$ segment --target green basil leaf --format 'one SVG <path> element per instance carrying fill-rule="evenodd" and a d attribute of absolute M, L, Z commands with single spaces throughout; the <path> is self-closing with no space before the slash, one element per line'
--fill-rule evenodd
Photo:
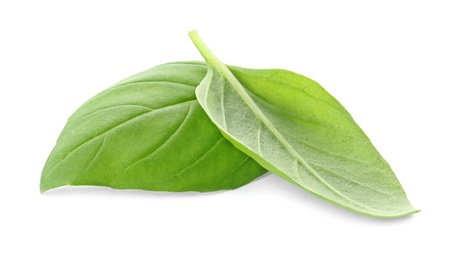
<path fill-rule="evenodd" d="M 40 186 L 42 191 L 65 185 L 90 185 L 107 186 L 119 189 L 137 189 L 163 191 L 210 191 L 236 188 L 248 183 L 266 172 L 260 165 L 229 143 L 220 133 L 201 108 L 195 97 L 195 88 L 205 76 L 207 69 L 205 63 L 193 62 L 183 62 L 160 65 L 122 81 L 92 98 L 80 107 L 69 119 L 46 163 L 43 171 Z"/>
<path fill-rule="evenodd" d="M 194 30 L 189 35 L 209 65 L 208 73 L 196 90 L 197 99 L 208 115 L 226 137 L 238 148 L 250 156 L 270 171 L 314 194 L 336 204 L 357 212 L 376 217 L 396 217 L 418 212 L 410 204 L 399 182 L 388 164 L 381 156 L 364 133 L 341 104 L 313 80 L 286 70 L 256 70 L 227 66 L 220 62 L 202 41 Z"/>

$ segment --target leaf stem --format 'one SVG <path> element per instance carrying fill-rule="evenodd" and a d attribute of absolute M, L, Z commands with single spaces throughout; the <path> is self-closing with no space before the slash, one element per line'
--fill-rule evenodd
<path fill-rule="evenodd" d="M 257 106 L 252 100 L 252 99 L 244 88 L 224 63 L 221 62 L 213 53 L 202 40 L 196 30 L 194 30 L 189 32 L 189 36 L 199 51 L 206 61 L 208 65 L 214 68 L 229 81 L 233 87 L 241 96 L 244 99 L 245 103 L 253 109 L 253 111 L 258 111 L 260 110 Z M 259 114 L 258 119 L 265 115 Z"/>
<path fill-rule="evenodd" d="M 197 31 L 195 30 L 194 30 L 189 32 L 189 36 L 199 51 L 206 61 L 218 69 L 219 69 L 220 65 L 226 66 L 213 54 L 213 53 L 204 42 L 200 37 Z"/>
<path fill-rule="evenodd" d="M 195 30 L 189 32 L 189 36 L 201 54 L 208 64 L 213 67 L 225 77 L 230 81 L 234 83 L 235 88 L 241 95 L 248 96 L 246 92 L 243 87 L 237 89 L 237 84 L 241 85 L 232 73 L 225 64 L 220 61 L 208 47 L 200 37 L 197 31 Z"/>

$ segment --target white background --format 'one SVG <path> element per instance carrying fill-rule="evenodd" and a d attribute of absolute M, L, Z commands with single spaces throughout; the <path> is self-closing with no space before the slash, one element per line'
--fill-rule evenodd
<path fill-rule="evenodd" d="M 92 1 L 1 1 L 0 6 L 0 235 L 0 259 L 407 259 L 462 259 L 462 153 L 463 22 L 463 7 L 454 1 L 320 1 L 234 1 L 129 1 L 125 3 Z M 174 194 L 138 191 L 121 191 L 102 188 L 62 188 L 39 194 L 39 181 L 42 167 L 69 115 L 87 99 L 125 77 L 167 61 L 202 60 L 186 33 L 195 28 L 219 58 L 226 63 L 251 68 L 286 68 L 317 80 L 348 109 L 395 171 L 413 205 L 423 211 L 412 216 L 389 220 L 369 218 L 332 205 L 309 194 L 273 175 L 269 175 L 235 191 L 202 194 L 192 193 Z"/>

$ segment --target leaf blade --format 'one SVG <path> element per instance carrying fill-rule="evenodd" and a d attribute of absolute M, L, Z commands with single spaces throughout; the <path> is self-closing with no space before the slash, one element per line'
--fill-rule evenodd
<path fill-rule="evenodd" d="M 226 66 L 217 59 L 202 41 L 195 31 L 189 35 L 209 64 L 209 70 L 205 78 L 196 90 L 196 95 L 201 105 L 214 123 L 218 126 L 224 136 L 230 140 L 233 144 L 269 170 L 310 192 L 329 201 L 354 211 L 376 217 L 396 217 L 418 212 L 410 204 L 400 184 L 387 163 L 380 155 L 346 110 L 316 82 L 305 77 L 285 70 L 255 70 Z"/>
<path fill-rule="evenodd" d="M 195 98 L 194 90 L 207 72 L 204 63 L 192 62 L 161 65 L 131 77 L 100 93 L 85 103 L 70 117 L 44 167 L 41 179 L 41 192 L 64 185 L 95 185 L 123 189 L 138 189 L 162 191 L 210 191 L 237 188 L 253 180 L 265 172 L 259 165 L 226 141 L 204 113 Z"/>

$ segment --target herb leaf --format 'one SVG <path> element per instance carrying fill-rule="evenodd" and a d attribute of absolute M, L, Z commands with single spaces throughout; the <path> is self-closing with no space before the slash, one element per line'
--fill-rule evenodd
<path fill-rule="evenodd" d="M 196 90 L 196 95 L 200 104 L 225 137 L 231 141 L 235 146 L 250 156 L 267 169 L 310 192 L 329 201 L 354 211 L 377 217 L 396 217 L 418 212 L 410 204 L 399 182 L 388 164 L 377 151 L 363 132 L 342 105 L 313 80 L 286 70 L 255 70 L 226 66 L 213 54 L 199 37 L 196 31 L 192 31 L 190 37 L 209 65 L 208 73 Z"/>
<path fill-rule="evenodd" d="M 229 143 L 220 133 L 201 108 L 195 97 L 195 88 L 205 76 L 207 68 L 204 63 L 194 62 L 183 62 L 160 65 L 122 81 L 92 98 L 79 108 L 69 119 L 46 163 L 42 175 L 40 186 L 42 192 L 62 185 L 99 185 L 122 189 L 138 189 L 162 191 L 208 191 L 237 188 L 251 181 L 266 172 L 260 165 Z"/>

